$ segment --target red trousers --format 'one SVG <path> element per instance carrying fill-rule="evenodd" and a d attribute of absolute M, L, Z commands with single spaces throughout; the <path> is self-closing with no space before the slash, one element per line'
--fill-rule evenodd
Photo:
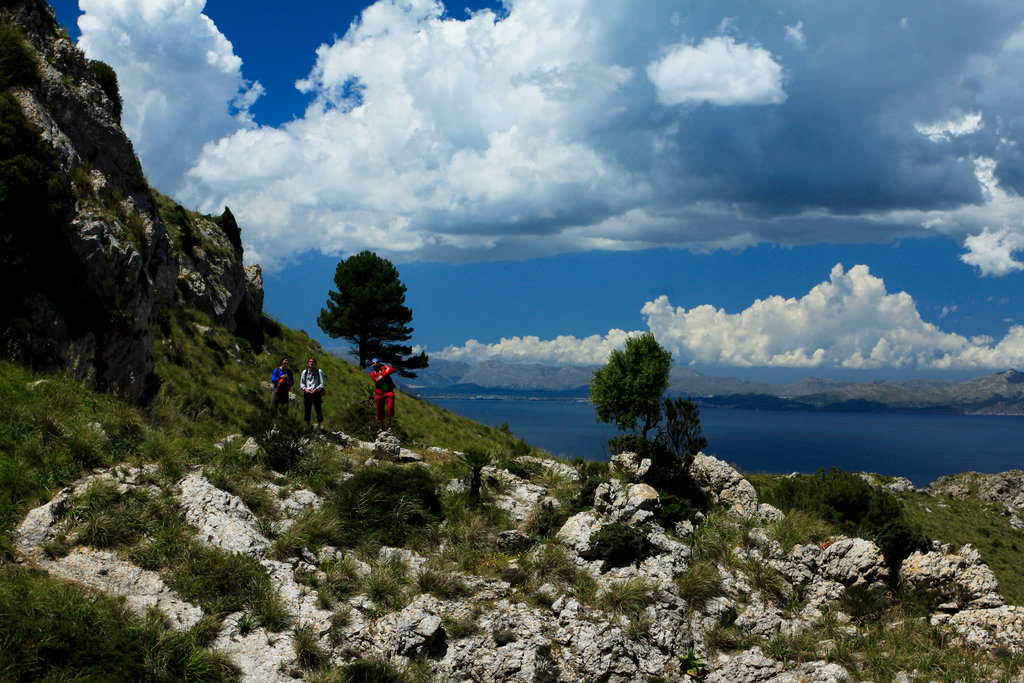
<path fill-rule="evenodd" d="M 392 418 L 394 417 L 395 405 L 395 397 L 393 391 L 385 394 L 377 394 L 375 398 L 377 418 L 379 422 L 385 420 L 385 406 L 386 404 L 387 414 Z"/>

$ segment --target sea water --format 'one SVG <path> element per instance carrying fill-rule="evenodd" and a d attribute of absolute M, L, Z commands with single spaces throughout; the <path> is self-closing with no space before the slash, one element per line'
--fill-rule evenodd
<path fill-rule="evenodd" d="M 703 433 L 709 444 L 705 451 L 746 472 L 807 473 L 830 467 L 906 477 L 920 487 L 944 475 L 973 470 L 988 473 L 1024 468 L 1024 417 L 765 411 L 755 411 L 704 407 L 700 410 Z M 607 440 L 618 433 L 613 425 L 598 423 L 590 403 L 540 400 L 468 399 L 437 399 L 430 402 L 487 425 L 498 426 L 507 422 L 514 435 L 555 455 L 604 461 L 608 458 Z"/>

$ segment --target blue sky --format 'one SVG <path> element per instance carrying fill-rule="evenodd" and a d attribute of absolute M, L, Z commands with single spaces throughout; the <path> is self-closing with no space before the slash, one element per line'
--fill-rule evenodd
<path fill-rule="evenodd" d="M 445 5 L 426 0 L 368 3 L 305 2 L 282 11 L 280 3 L 177 0 L 65 0 L 53 6 L 87 55 L 115 66 L 125 102 L 123 121 L 153 185 L 192 208 L 218 214 L 226 204 L 240 221 L 247 258 L 264 266 L 267 312 L 335 347 L 315 326 L 339 259 L 368 248 L 396 262 L 407 288 L 417 343 L 435 358 L 598 364 L 632 332 L 651 330 L 679 361 L 713 373 L 742 375 L 974 375 L 1024 365 L 1024 153 L 1024 7 L 1017 1 L 862 3 L 533 0 Z"/>

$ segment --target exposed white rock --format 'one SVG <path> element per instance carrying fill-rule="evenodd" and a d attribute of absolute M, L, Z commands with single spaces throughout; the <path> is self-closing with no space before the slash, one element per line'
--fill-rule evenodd
<path fill-rule="evenodd" d="M 757 494 L 752 485 L 733 468 L 723 461 L 699 452 L 694 458 L 689 470 L 696 483 L 714 503 L 718 503 L 744 516 L 753 516 L 758 514 L 759 510 Z"/>
<path fill-rule="evenodd" d="M 652 462 L 650 458 L 640 458 L 636 453 L 630 452 L 623 452 L 612 455 L 609 464 L 609 468 L 611 472 L 621 472 L 634 479 L 638 479 L 644 476 L 650 469 Z"/>
<path fill-rule="evenodd" d="M 1024 607 L 1016 606 L 1002 606 L 988 609 L 967 609 L 953 615 L 944 623 L 966 644 L 979 649 L 992 650 L 999 648 L 1006 648 L 1016 655 L 1024 653 Z"/>
<path fill-rule="evenodd" d="M 879 549 L 873 542 L 858 538 L 840 538 L 826 547 L 817 559 L 818 564 L 824 577 L 838 582 L 846 586 L 856 586 L 872 584 L 887 578 L 889 573 Z"/>
<path fill-rule="evenodd" d="M 259 531 L 258 520 L 239 497 L 217 488 L 204 478 L 201 471 L 193 471 L 178 482 L 181 492 L 182 507 L 187 521 L 199 529 L 201 540 L 226 551 L 238 552 L 257 559 L 266 556 L 272 543 Z"/>
<path fill-rule="evenodd" d="M 597 511 L 609 515 L 614 521 L 629 524 L 638 524 L 652 519 L 660 506 L 659 494 L 654 488 L 646 484 L 632 484 L 626 485 L 614 478 L 609 482 L 600 484 L 595 492 L 594 507 Z"/>
<path fill-rule="evenodd" d="M 145 570 L 119 559 L 114 553 L 83 547 L 76 547 L 65 557 L 43 564 L 51 575 L 73 581 L 125 599 L 127 606 L 140 616 L 153 606 L 165 612 L 173 628 L 188 629 L 195 625 L 203 616 L 202 609 L 183 600 L 167 586 L 156 572 Z"/>
<path fill-rule="evenodd" d="M 372 451 L 375 457 L 386 459 L 395 460 L 399 457 L 402 449 L 400 440 L 395 435 L 388 431 L 384 431 L 379 433 L 375 441 L 372 446 Z"/>
<path fill-rule="evenodd" d="M 517 461 L 523 463 L 528 463 L 537 465 L 551 472 L 557 476 L 572 481 L 579 481 L 579 473 L 571 466 L 553 459 L 530 456 L 520 456 Z"/>
<path fill-rule="evenodd" d="M 559 502 L 548 495 L 548 490 L 544 487 L 534 484 L 503 469 L 492 466 L 487 466 L 482 469 L 481 474 L 485 485 L 500 492 L 495 499 L 495 506 L 508 512 L 514 523 L 518 524 L 524 521 L 538 508 L 543 504 L 547 503 L 558 506 Z"/>
<path fill-rule="evenodd" d="M 556 534 L 554 538 L 578 556 L 585 558 L 590 557 L 592 552 L 591 537 L 604 526 L 607 522 L 603 517 L 593 510 L 585 510 L 568 519 Z"/>
<path fill-rule="evenodd" d="M 911 586 L 922 586 L 937 591 L 942 602 L 939 606 L 940 610 L 953 611 L 965 609 L 980 609 L 1000 607 L 1006 602 L 999 593 L 997 580 L 990 568 L 981 561 L 980 554 L 968 543 L 957 552 L 953 554 L 951 546 L 939 546 L 927 553 L 915 552 L 904 560 L 900 569 L 900 580 Z"/>
<path fill-rule="evenodd" d="M 236 613 L 226 618 L 222 629 L 216 640 L 212 644 L 212 648 L 220 651 L 229 657 L 241 670 L 241 683 L 284 683 L 295 679 L 286 672 L 296 661 L 293 637 L 289 632 L 271 633 L 260 627 L 242 632 L 237 625 L 243 613 Z"/>

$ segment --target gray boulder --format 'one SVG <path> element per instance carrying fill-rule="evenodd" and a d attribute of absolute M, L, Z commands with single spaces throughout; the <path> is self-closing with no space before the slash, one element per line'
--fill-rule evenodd
<path fill-rule="evenodd" d="M 840 538 L 826 547 L 817 559 L 822 576 L 848 586 L 868 585 L 887 579 L 889 572 L 879 549 L 873 542 L 858 538 Z"/>
<path fill-rule="evenodd" d="M 697 484 L 713 503 L 719 503 L 743 516 L 756 516 L 759 512 L 758 498 L 754 487 L 728 464 L 704 453 L 697 453 L 690 467 L 690 473 Z"/>
<path fill-rule="evenodd" d="M 929 553 L 915 552 L 904 560 L 900 568 L 900 578 L 906 585 L 924 587 L 938 592 L 941 603 L 938 609 L 951 612 L 966 609 L 981 609 L 1001 607 L 1006 601 L 998 592 L 998 582 L 990 568 L 981 561 L 980 555 L 969 543 L 954 554 L 950 545 L 938 546 Z"/>

